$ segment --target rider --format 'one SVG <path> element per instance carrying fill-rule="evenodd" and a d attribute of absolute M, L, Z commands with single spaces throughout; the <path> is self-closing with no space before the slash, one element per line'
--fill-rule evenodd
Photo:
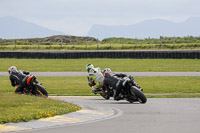
<path fill-rule="evenodd" d="M 109 90 L 109 86 L 113 88 L 114 94 L 114 100 L 120 100 L 121 98 L 119 95 L 121 91 L 122 87 L 123 80 L 120 79 L 127 76 L 127 75 L 122 73 L 118 74 L 113 74 L 110 68 L 107 68 L 103 70 L 104 80 L 104 88 L 105 86 L 107 90 Z"/>
<path fill-rule="evenodd" d="M 9 76 L 11 83 L 11 84 L 14 88 L 17 84 L 18 86 L 15 91 L 15 93 L 22 93 L 23 89 L 22 91 L 23 87 L 27 86 L 26 85 L 26 80 L 28 76 L 26 76 L 30 74 L 30 72 L 21 70 L 16 70 L 18 69 L 14 66 L 10 66 L 12 67 L 9 67 L 8 72 L 10 76 Z"/>
<path fill-rule="evenodd" d="M 102 91 L 100 90 L 103 86 L 103 83 L 104 77 L 102 73 L 100 68 L 99 67 L 95 68 L 94 69 L 94 65 L 92 64 L 87 64 L 86 67 L 87 73 L 88 71 L 88 77 L 87 75 L 88 79 L 88 85 L 91 87 L 93 87 L 92 92 L 96 94 L 98 91 Z"/>

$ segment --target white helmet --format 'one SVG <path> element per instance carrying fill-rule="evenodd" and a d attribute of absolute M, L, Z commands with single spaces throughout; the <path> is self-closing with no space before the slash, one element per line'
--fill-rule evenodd
<path fill-rule="evenodd" d="M 90 69 L 94 68 L 94 65 L 92 64 L 87 64 L 86 66 L 86 70 L 89 72 Z"/>
<path fill-rule="evenodd" d="M 10 66 L 12 67 L 9 67 L 8 71 L 9 75 L 12 71 L 14 71 L 18 69 L 14 66 Z"/>
<path fill-rule="evenodd" d="M 112 72 L 110 68 L 105 68 L 103 71 L 104 78 L 108 73 L 111 74 Z"/>

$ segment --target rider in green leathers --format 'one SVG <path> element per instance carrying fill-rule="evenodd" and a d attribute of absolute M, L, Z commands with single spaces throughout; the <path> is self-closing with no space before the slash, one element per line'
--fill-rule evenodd
<path fill-rule="evenodd" d="M 101 89 L 103 86 L 104 77 L 102 73 L 100 68 L 98 67 L 96 68 L 95 69 L 93 64 L 87 64 L 86 67 L 87 73 L 88 71 L 88 77 L 87 75 L 88 79 L 88 85 L 91 87 L 93 87 L 92 91 L 95 95 L 98 91 L 101 91 Z"/>

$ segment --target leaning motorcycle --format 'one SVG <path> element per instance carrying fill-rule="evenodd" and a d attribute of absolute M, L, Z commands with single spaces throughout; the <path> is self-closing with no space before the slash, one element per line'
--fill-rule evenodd
<path fill-rule="evenodd" d="M 34 75 L 29 75 L 26 81 L 26 87 L 24 88 L 22 93 L 27 94 L 38 96 L 41 96 L 48 97 L 48 94 L 46 90 L 42 85 L 42 83 L 40 83 L 36 80 L 36 76 Z"/>
<path fill-rule="evenodd" d="M 147 102 L 147 99 L 143 92 L 143 88 L 142 90 L 138 84 L 137 84 L 133 78 L 134 77 L 128 76 L 130 77 L 126 77 L 122 78 L 123 82 L 122 84 L 122 88 L 120 93 L 120 97 L 125 100 L 129 101 L 130 103 L 137 102 L 137 101 L 143 104 Z"/>

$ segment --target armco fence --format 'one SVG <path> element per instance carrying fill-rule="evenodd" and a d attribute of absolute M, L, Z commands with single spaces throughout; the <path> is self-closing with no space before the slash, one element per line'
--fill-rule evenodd
<path fill-rule="evenodd" d="M 71 59 L 90 58 L 125 58 L 144 59 L 156 59 L 160 58 L 165 59 L 200 59 L 200 50 L 186 50 L 172 51 L 168 50 L 170 51 L 0 51 L 0 58 L 30 58 L 49 59 Z"/>

